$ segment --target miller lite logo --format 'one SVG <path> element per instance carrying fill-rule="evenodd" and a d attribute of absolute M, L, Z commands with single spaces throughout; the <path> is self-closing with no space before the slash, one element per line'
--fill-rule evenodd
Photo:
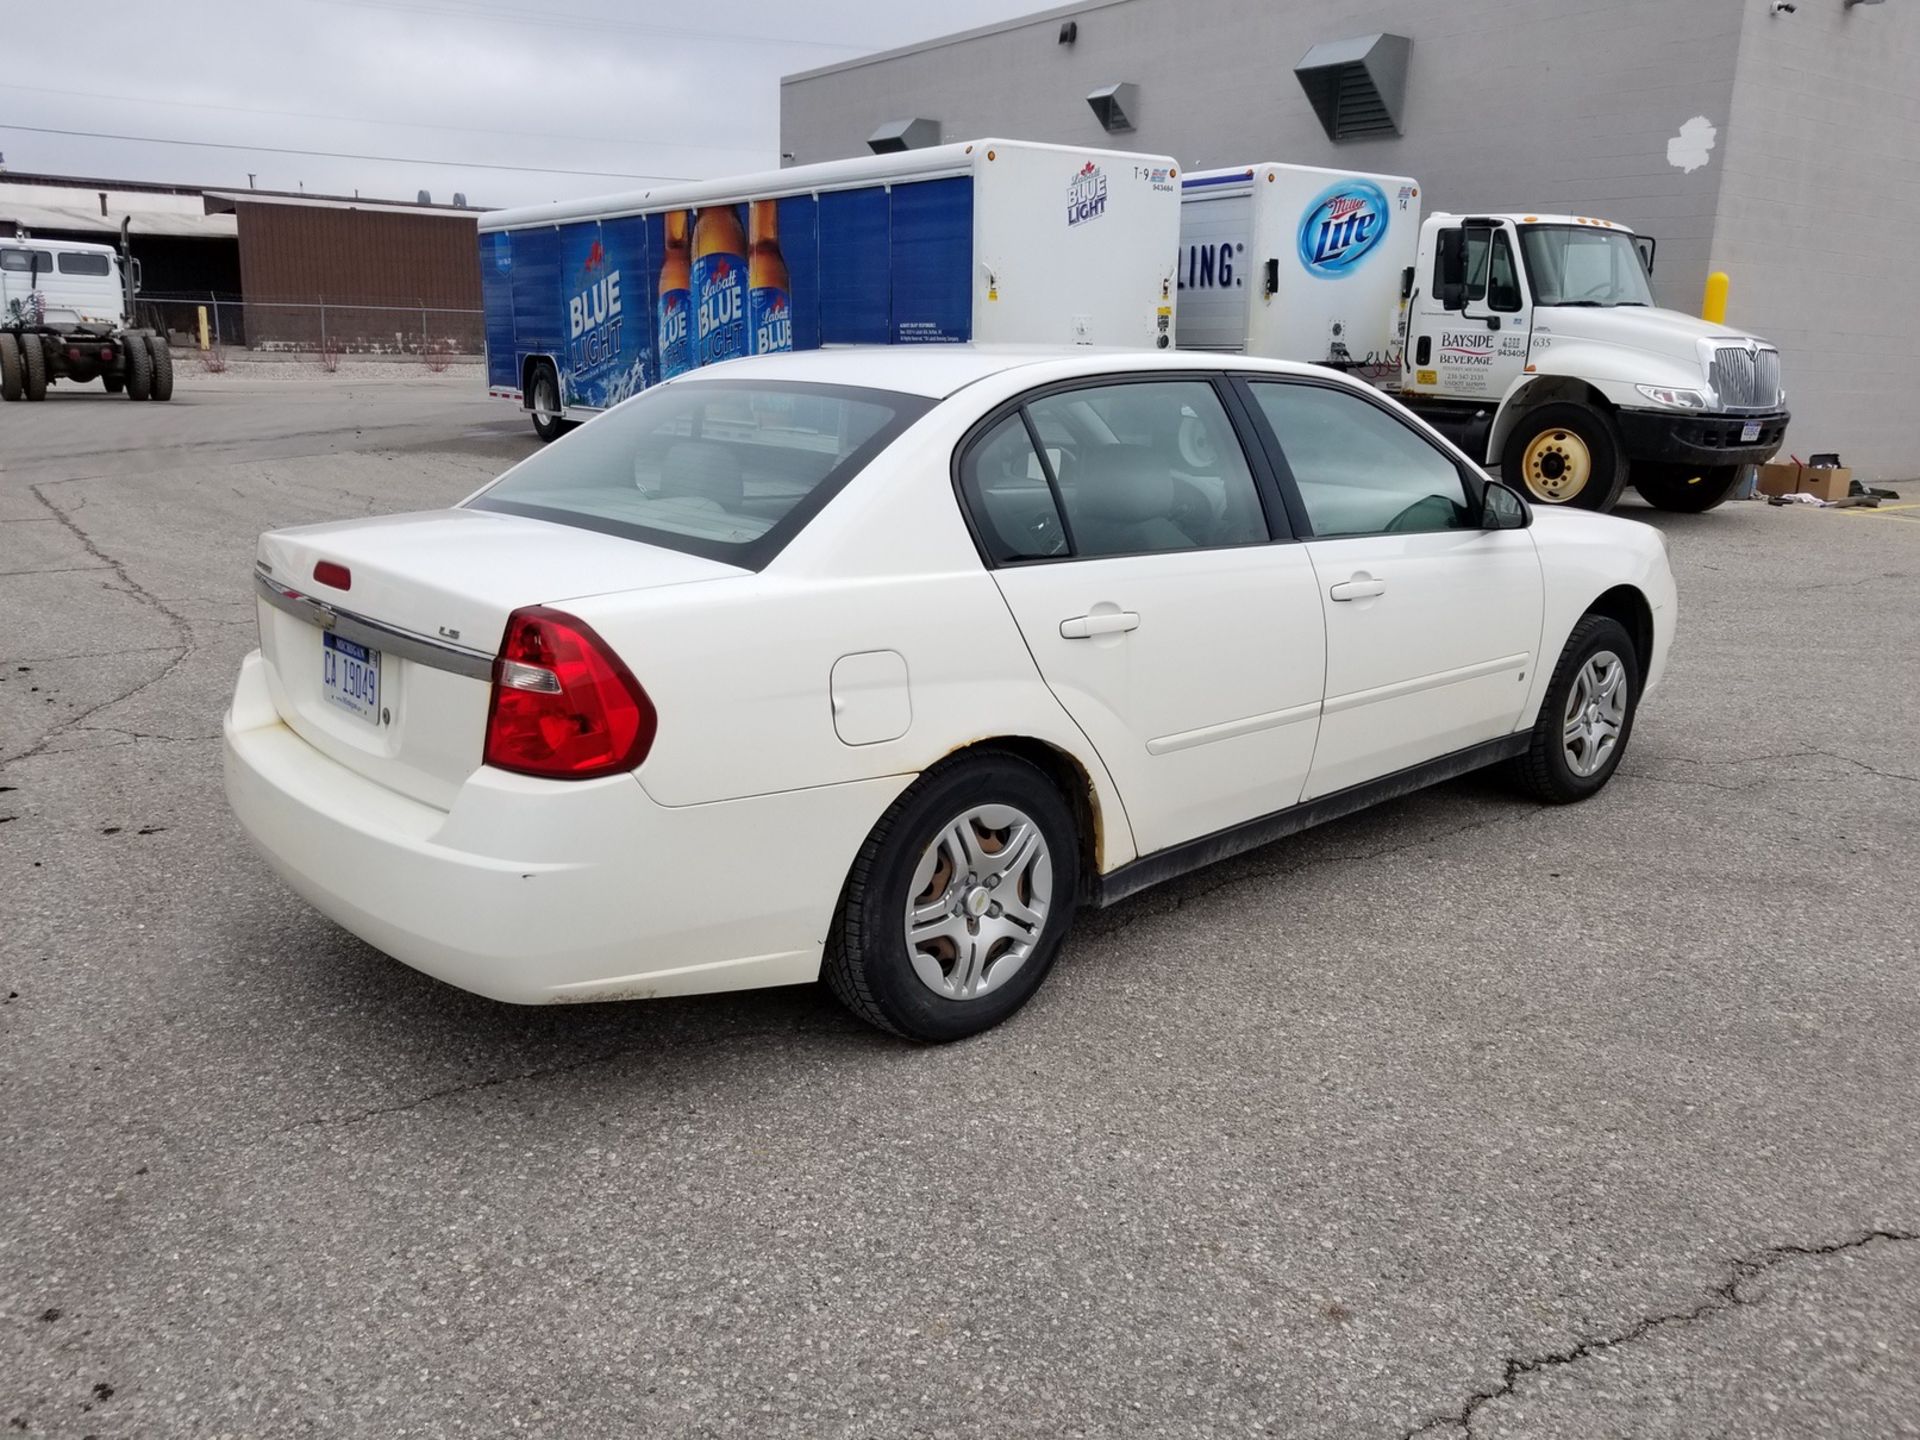
<path fill-rule="evenodd" d="M 1354 268 L 1381 243 L 1389 224 L 1388 200 L 1378 187 L 1361 179 L 1348 179 L 1323 192 L 1304 213 L 1298 235 L 1298 255 L 1307 272 L 1323 277 L 1334 277 Z"/>
<path fill-rule="evenodd" d="M 1067 225 L 1072 227 L 1094 220 L 1104 214 L 1107 202 L 1107 177 L 1103 169 L 1089 160 L 1070 180 L 1067 203 Z"/>

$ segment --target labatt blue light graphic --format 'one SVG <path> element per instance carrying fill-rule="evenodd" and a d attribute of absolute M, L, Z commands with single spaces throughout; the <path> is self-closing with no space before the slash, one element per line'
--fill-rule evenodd
<path fill-rule="evenodd" d="M 657 308 L 658 377 L 665 380 L 691 369 L 695 363 L 693 343 L 689 211 L 669 211 L 664 217 L 664 255 L 658 286 Z"/>
<path fill-rule="evenodd" d="M 623 306 L 620 269 L 610 264 L 607 252 L 597 235 L 592 237 L 574 272 L 573 288 L 568 297 L 568 359 L 565 394 L 577 403 L 594 406 L 606 404 L 604 394 L 609 380 L 621 369 L 621 333 L 623 325 Z"/>
<path fill-rule="evenodd" d="M 1323 192 L 1304 213 L 1298 235 L 1298 254 L 1308 273 L 1330 278 L 1354 269 L 1378 246 L 1388 230 L 1389 214 L 1386 196 L 1375 184 L 1356 178 L 1343 181 Z"/>
<path fill-rule="evenodd" d="M 792 351 L 793 345 L 789 271 L 779 248 L 777 203 L 773 201 L 754 201 L 749 208 L 750 253 L 748 262 L 750 350 L 755 354 Z"/>
<path fill-rule="evenodd" d="M 693 233 L 691 276 L 695 319 L 694 360 L 700 367 L 748 354 L 746 238 L 734 206 L 719 206 L 699 211 Z"/>

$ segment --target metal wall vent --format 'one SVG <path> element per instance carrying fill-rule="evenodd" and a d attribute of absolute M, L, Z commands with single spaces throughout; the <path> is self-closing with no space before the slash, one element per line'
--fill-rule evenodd
<path fill-rule="evenodd" d="M 1406 36 L 1375 34 L 1315 45 L 1293 69 L 1329 138 L 1338 141 L 1400 135 L 1407 70 L 1412 43 Z"/>
<path fill-rule="evenodd" d="M 941 127 L 937 119 L 915 118 L 891 122 L 881 126 L 868 139 L 867 144 L 874 153 L 895 153 L 907 150 L 937 146 L 940 142 Z"/>
<path fill-rule="evenodd" d="M 1122 82 L 1099 87 L 1087 95 L 1087 101 L 1104 129 L 1109 133 L 1124 133 L 1136 128 L 1139 110 L 1137 85 L 1129 82 Z"/>

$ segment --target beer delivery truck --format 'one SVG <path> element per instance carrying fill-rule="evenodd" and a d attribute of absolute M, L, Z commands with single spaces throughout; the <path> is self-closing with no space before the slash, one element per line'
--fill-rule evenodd
<path fill-rule="evenodd" d="M 1180 225 L 1179 176 L 1172 158 L 990 139 L 487 214 L 479 224 L 489 392 L 521 401 L 543 439 L 685 370 L 745 355 L 842 343 L 1019 343 L 1168 348 L 1173 344 L 1174 264 Z"/>
<path fill-rule="evenodd" d="M 1419 185 L 1411 178 L 1265 163 L 1183 175 L 1177 337 L 1180 346 L 1329 364 L 1365 373 L 1538 502 L 1610 510 L 1628 482 L 1657 508 L 1698 512 L 1719 504 L 1732 490 L 1742 465 L 1769 460 L 1782 445 L 1788 420 L 1777 349 L 1752 335 L 1654 306 L 1649 280 L 1653 243 L 1606 219 L 1549 214 L 1433 214 L 1422 222 Z"/>

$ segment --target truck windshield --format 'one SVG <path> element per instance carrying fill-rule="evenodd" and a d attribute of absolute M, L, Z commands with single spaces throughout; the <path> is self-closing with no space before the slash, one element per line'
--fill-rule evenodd
<path fill-rule="evenodd" d="M 1653 298 L 1645 270 L 1628 232 L 1572 225 L 1533 225 L 1520 228 L 1524 254 L 1536 305 L 1652 306 Z"/>
<path fill-rule="evenodd" d="M 621 536 L 751 569 L 762 569 L 844 485 L 933 403 L 925 397 L 867 388 L 715 379 L 680 380 L 636 395 L 555 445 L 528 458 L 466 504 L 470 508 L 516 514 Z"/>

